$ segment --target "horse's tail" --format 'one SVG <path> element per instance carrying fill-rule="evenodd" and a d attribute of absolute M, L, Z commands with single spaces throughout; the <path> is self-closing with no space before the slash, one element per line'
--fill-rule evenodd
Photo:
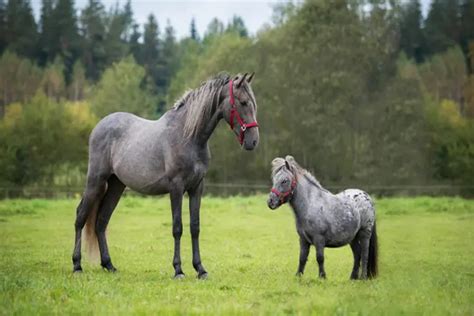
<path fill-rule="evenodd" d="M 377 240 L 376 223 L 374 220 L 374 224 L 373 226 L 369 244 L 368 262 L 367 269 L 368 277 L 371 278 L 375 278 L 378 274 L 378 245 Z"/>
<path fill-rule="evenodd" d="M 84 238 L 86 243 L 87 249 L 87 256 L 90 261 L 96 263 L 98 262 L 99 254 L 98 241 L 97 236 L 95 230 L 97 215 L 98 210 L 99 206 L 96 202 L 92 209 L 87 216 L 84 233 L 85 233 Z M 81 211 L 85 211 L 84 209 Z M 82 200 L 81 203 L 82 205 Z"/>

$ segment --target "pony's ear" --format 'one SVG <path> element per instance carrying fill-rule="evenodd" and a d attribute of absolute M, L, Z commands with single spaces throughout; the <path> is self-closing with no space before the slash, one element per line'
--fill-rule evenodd
<path fill-rule="evenodd" d="M 250 76 L 247 78 L 247 82 L 250 84 L 255 74 L 255 72 L 252 72 Z"/>
<path fill-rule="evenodd" d="M 278 157 L 276 158 L 274 158 L 272 162 L 272 166 L 274 167 L 283 165 L 282 164 L 282 161 L 285 159 Z"/>
<path fill-rule="evenodd" d="M 244 75 L 238 79 L 237 84 L 237 88 L 240 88 L 242 84 L 245 80 L 245 79 L 248 74 L 249 73 L 244 73 Z"/>
<path fill-rule="evenodd" d="M 291 163 L 296 163 L 296 162 L 293 156 L 289 155 L 288 154 L 285 158 L 285 160 Z"/>
<path fill-rule="evenodd" d="M 291 171 L 291 167 L 288 161 L 285 159 L 285 165 L 287 169 Z"/>

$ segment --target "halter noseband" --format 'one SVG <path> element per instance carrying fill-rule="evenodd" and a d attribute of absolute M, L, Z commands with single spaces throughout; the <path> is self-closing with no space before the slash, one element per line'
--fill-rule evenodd
<path fill-rule="evenodd" d="M 279 199 L 281 204 L 283 204 L 285 203 L 292 197 L 297 184 L 296 178 L 293 178 L 291 184 L 290 190 L 289 190 L 285 192 L 279 192 L 276 188 L 272 188 L 271 191 L 273 193 L 277 195 Z"/>
<path fill-rule="evenodd" d="M 258 127 L 258 125 L 257 121 L 256 121 L 249 123 L 245 123 L 241 117 L 240 116 L 235 106 L 235 101 L 233 91 L 233 80 L 229 80 L 229 92 L 231 109 L 230 112 L 230 123 L 229 121 L 230 127 L 233 131 L 234 129 L 234 117 L 236 118 L 238 123 L 240 126 L 240 133 L 238 137 L 237 137 L 240 144 L 241 146 L 243 143 L 245 131 L 249 128 L 256 127 Z"/>

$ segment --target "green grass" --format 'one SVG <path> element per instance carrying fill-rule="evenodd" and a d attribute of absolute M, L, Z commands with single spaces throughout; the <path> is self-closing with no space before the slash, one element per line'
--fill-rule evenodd
<path fill-rule="evenodd" d="M 84 274 L 72 275 L 71 255 L 73 243 L 73 225 L 77 200 L 20 200 L 0 201 L 0 314 L 90 314 L 240 314 L 389 315 L 412 314 L 441 315 L 474 315 L 474 202 L 457 198 L 418 198 L 378 199 L 377 204 L 380 253 L 380 277 L 372 281 L 348 281 L 352 265 L 352 255 L 349 247 L 326 250 L 326 268 L 328 280 L 318 280 L 314 248 L 311 252 L 305 275 L 300 279 L 295 277 L 299 247 L 293 217 L 287 205 L 274 212 L 267 209 L 264 196 L 217 198 L 205 197 L 202 204 L 201 227 L 201 252 L 204 265 L 209 273 L 209 280 L 197 280 L 191 261 L 188 211 L 184 208 L 185 232 L 182 239 L 183 269 L 187 275 L 184 280 L 173 280 L 171 218 L 168 198 L 124 197 L 112 218 L 108 233 L 111 256 L 119 272 L 114 274 L 105 272 L 96 265 L 84 262 Z"/>

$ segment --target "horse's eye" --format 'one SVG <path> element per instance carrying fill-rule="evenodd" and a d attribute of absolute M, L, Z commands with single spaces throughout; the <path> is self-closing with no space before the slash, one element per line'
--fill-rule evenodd
<path fill-rule="evenodd" d="M 245 101 L 241 101 L 242 106 L 247 106 L 247 102 Z"/>

